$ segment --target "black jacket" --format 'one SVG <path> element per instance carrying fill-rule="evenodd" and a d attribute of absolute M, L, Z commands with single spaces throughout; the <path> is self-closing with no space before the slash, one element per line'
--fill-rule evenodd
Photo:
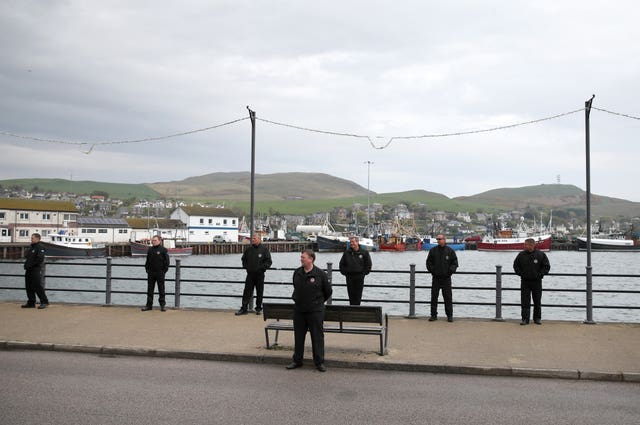
<path fill-rule="evenodd" d="M 272 261 L 270 253 L 267 247 L 262 244 L 256 246 L 254 245 L 249 246 L 244 252 L 241 259 L 243 268 L 249 273 L 264 272 L 271 267 Z"/>
<path fill-rule="evenodd" d="M 520 252 L 516 257 L 513 264 L 514 272 L 524 280 L 538 280 L 542 279 L 544 275 L 548 274 L 550 269 L 550 263 L 545 253 L 536 249 L 532 252 L 525 250 Z"/>
<path fill-rule="evenodd" d="M 332 289 L 326 273 L 315 265 L 307 274 L 302 266 L 295 270 L 293 276 L 293 285 L 294 289 L 292 297 L 295 303 L 295 311 L 304 312 L 323 311 L 324 307 L 324 302 L 332 296 Z"/>
<path fill-rule="evenodd" d="M 426 261 L 426 267 L 433 277 L 449 277 L 454 273 L 455 273 L 458 267 L 458 262 L 456 254 L 454 250 L 448 246 L 437 246 L 430 249 Z"/>
<path fill-rule="evenodd" d="M 145 264 L 145 268 L 147 273 L 165 273 L 169 270 L 170 260 L 167 249 L 160 245 L 156 246 L 151 246 L 148 250 Z"/>
<path fill-rule="evenodd" d="M 44 261 L 45 255 L 45 251 L 43 246 L 39 243 L 34 243 L 36 244 L 31 244 L 30 248 L 26 254 L 26 257 L 24 265 L 24 269 L 28 271 L 34 271 L 39 270 Z"/>
<path fill-rule="evenodd" d="M 372 264 L 369 252 L 361 248 L 357 251 L 353 251 L 350 247 L 343 254 L 340 261 L 339 266 L 340 273 L 344 275 L 351 274 L 363 274 L 367 275 L 371 270 Z"/>

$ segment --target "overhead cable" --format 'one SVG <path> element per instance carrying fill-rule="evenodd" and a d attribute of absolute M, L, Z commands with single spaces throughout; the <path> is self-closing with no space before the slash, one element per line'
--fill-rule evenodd
<path fill-rule="evenodd" d="M 534 120 L 512 124 L 484 129 L 446 133 L 432 134 L 428 134 L 416 136 L 395 136 L 388 138 L 387 143 L 378 147 L 372 139 L 383 139 L 386 137 L 380 136 L 372 137 L 370 136 L 313 129 L 289 124 L 281 123 L 269 120 L 258 118 L 255 119 L 272 124 L 296 129 L 306 131 L 332 135 L 360 138 L 366 138 L 374 149 L 382 150 L 388 147 L 395 140 L 421 139 L 426 138 L 439 138 L 457 136 L 481 133 L 490 132 L 501 130 L 537 123 L 562 117 L 576 113 L 584 110 L 584 107 L 576 110 Z"/>

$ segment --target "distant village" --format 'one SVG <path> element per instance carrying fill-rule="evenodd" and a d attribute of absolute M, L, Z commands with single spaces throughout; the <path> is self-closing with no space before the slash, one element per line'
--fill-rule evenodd
<path fill-rule="evenodd" d="M 0 242 L 29 242 L 31 233 L 37 232 L 44 236 L 62 232 L 89 236 L 96 242 L 115 244 L 147 239 L 156 234 L 190 243 L 219 243 L 240 241 L 249 234 L 248 219 L 243 213 L 222 206 L 166 200 L 123 200 L 109 197 L 108 193 L 96 191 L 88 195 L 60 192 L 29 191 L 19 188 L 0 188 Z M 355 234 L 394 234 L 410 236 L 445 234 L 460 240 L 471 235 L 482 235 L 499 227 L 513 227 L 525 225 L 546 230 L 560 239 L 584 233 L 584 218 L 569 217 L 566 213 L 551 218 L 551 211 L 540 217 L 539 212 L 515 211 L 490 214 L 483 212 L 458 212 L 432 211 L 424 204 L 386 206 L 378 203 L 368 205 L 355 204 L 348 208 L 338 208 L 305 216 L 281 214 L 275 211 L 255 217 L 255 230 L 260 232 L 265 240 L 302 240 L 309 236 L 296 230 L 300 225 L 320 225 L 339 232 Z M 612 226 L 621 226 L 614 222 Z"/>

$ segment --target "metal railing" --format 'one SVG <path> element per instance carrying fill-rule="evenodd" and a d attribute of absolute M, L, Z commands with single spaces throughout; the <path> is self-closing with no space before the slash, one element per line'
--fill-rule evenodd
<path fill-rule="evenodd" d="M 104 305 L 112 306 L 112 294 L 146 295 L 146 284 L 141 291 L 129 290 L 117 290 L 113 288 L 113 281 L 146 282 L 146 277 L 114 275 L 114 271 L 124 268 L 144 268 L 143 264 L 125 264 L 113 263 L 112 258 L 108 257 L 105 265 L 79 262 L 45 263 L 43 267 L 43 282 L 48 292 L 72 292 L 104 294 Z M 174 308 L 181 308 L 181 297 L 230 298 L 241 299 L 244 280 L 185 278 L 185 271 L 203 269 L 208 271 L 223 270 L 237 270 L 239 274 L 243 272 L 242 267 L 217 266 L 183 266 L 179 257 L 171 267 L 174 271 L 174 278 L 167 277 L 166 282 L 174 284 L 174 291 L 167 290 L 165 295 L 174 296 Z M 363 303 L 397 304 L 406 305 L 408 309 L 406 317 L 416 318 L 416 305 L 428 305 L 431 300 L 420 301 L 416 299 L 416 290 L 429 290 L 432 285 L 420 285 L 416 283 L 416 276 L 430 274 L 425 271 L 416 271 L 416 264 L 410 264 L 408 270 L 372 270 L 371 274 L 391 274 L 404 276 L 406 284 L 379 284 L 367 282 L 366 287 L 392 289 L 409 297 L 404 299 L 374 298 L 363 299 Z M 495 265 L 495 271 L 487 272 L 457 272 L 456 276 L 470 275 L 491 277 L 491 285 L 475 286 L 454 285 L 455 291 L 470 291 L 495 292 L 495 301 L 454 301 L 453 305 L 470 306 L 495 306 L 495 313 L 493 320 L 502 321 L 502 308 L 506 306 L 511 307 L 520 307 L 519 303 L 503 302 L 503 293 L 510 291 L 520 291 L 519 287 L 503 287 L 503 277 L 516 274 L 503 272 L 501 265 Z M 584 309 L 588 317 L 592 317 L 592 309 L 605 309 L 640 310 L 640 305 L 595 305 L 585 302 L 584 304 L 546 303 L 541 306 L 551 308 Z M 78 279 L 104 281 L 104 289 L 51 287 L 46 281 Z M 231 294 L 220 292 L 184 292 L 183 284 L 195 284 L 238 285 L 238 290 Z M 83 267 L 104 267 L 104 275 L 63 275 L 50 273 L 51 268 L 71 266 Z M 593 293 L 632 295 L 640 295 L 640 290 L 630 289 L 592 289 Z M 586 289 L 550 287 L 546 284 L 544 292 L 582 293 L 588 296 Z M 593 274 L 593 277 L 606 278 L 628 278 L 639 279 L 640 275 L 630 274 Z M 585 278 L 587 274 L 563 273 L 550 273 L 545 281 L 558 277 L 572 277 Z M 291 280 L 284 281 L 265 281 L 265 289 L 269 286 L 291 286 Z M 288 300 L 289 296 L 265 295 L 264 300 Z M 0 277 L 10 277 L 23 278 L 23 273 L 0 273 Z M 326 270 L 331 282 L 334 274 L 332 263 L 327 263 Z M 0 290 L 24 290 L 23 286 L 19 287 L 2 285 Z M 270 268 L 269 275 L 274 271 L 288 271 L 293 272 L 296 268 Z M 349 300 L 342 298 L 333 298 L 329 303 L 336 301 L 341 302 Z M 0 264 L 22 264 L 12 261 L 0 261 Z M 345 287 L 345 284 L 332 282 L 334 287 Z"/>

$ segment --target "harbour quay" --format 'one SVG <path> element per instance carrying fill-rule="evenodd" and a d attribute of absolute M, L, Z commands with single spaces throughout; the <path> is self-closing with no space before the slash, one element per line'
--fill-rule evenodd
<path fill-rule="evenodd" d="M 191 243 L 185 246 L 192 246 L 192 255 L 231 254 L 235 254 L 242 253 L 249 244 L 235 243 Z M 304 249 L 312 249 L 317 250 L 317 244 L 310 241 L 265 241 L 264 244 L 268 247 L 271 252 L 300 252 Z M 29 243 L 0 243 L 0 259 L 14 260 L 25 258 L 25 254 L 30 245 Z M 107 257 L 124 257 L 131 256 L 131 245 L 128 243 L 119 243 L 109 244 L 105 244 Z M 179 244 L 176 246 L 184 246 Z"/>

